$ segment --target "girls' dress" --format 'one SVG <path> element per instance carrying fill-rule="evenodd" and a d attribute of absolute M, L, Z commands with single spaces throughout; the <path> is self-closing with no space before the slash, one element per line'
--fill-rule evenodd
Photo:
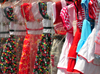
<path fill-rule="evenodd" d="M 64 27 L 66 28 L 67 32 L 66 37 L 62 50 L 58 64 L 57 68 L 58 66 L 58 69 L 57 74 L 66 74 L 67 73 L 67 69 L 66 71 L 68 64 L 68 59 L 69 61 L 68 57 L 68 53 L 73 41 L 73 21 L 77 20 L 76 19 L 76 15 L 75 11 L 74 4 L 71 4 L 71 5 L 64 7 L 61 11 L 60 15 L 62 19 Z"/>
<path fill-rule="evenodd" d="M 74 71 L 75 73 L 74 69 L 74 65 L 75 67 L 77 53 L 76 52 L 77 46 L 81 36 L 81 31 L 83 23 L 84 17 L 85 19 L 85 14 L 83 9 L 80 3 L 81 3 L 81 0 L 79 0 L 75 2 L 75 8 L 77 15 L 77 19 L 76 17 L 77 25 L 76 23 L 77 27 L 77 31 L 75 33 L 74 39 L 71 47 L 68 54 L 69 61 L 68 62 L 68 66 L 67 70 L 69 74 L 73 74 Z"/>
<path fill-rule="evenodd" d="M 32 74 L 35 61 L 37 51 L 38 47 L 38 44 L 40 40 L 41 36 L 43 32 L 43 28 L 42 19 L 43 19 L 40 13 L 39 12 L 39 8 L 38 3 L 34 2 L 32 3 L 28 4 L 30 3 L 25 3 L 22 5 L 21 6 L 21 11 L 22 15 L 24 18 L 25 20 L 26 18 L 26 28 L 27 32 L 26 30 L 27 33 L 25 37 L 23 46 L 22 53 L 19 65 L 19 74 Z"/>
<path fill-rule="evenodd" d="M 0 5 L 0 63 L 1 63 L 1 58 L 3 51 L 4 43 L 5 45 L 6 41 L 9 37 L 9 21 L 4 15 L 3 7 L 2 9 Z M 2 70 L 1 66 L 2 68 L 1 64 L 0 65 L 0 74 L 2 74 L 2 71 L 1 68 Z"/>
<path fill-rule="evenodd" d="M 44 30 L 43 28 L 43 33 L 40 41 L 39 44 L 36 57 L 33 71 L 33 74 L 45 74 L 49 73 L 50 67 L 50 58 L 51 44 L 51 37 L 53 32 L 54 34 L 54 30 L 52 29 L 53 27 L 53 23 L 51 19 L 52 19 L 52 2 L 39 2 L 39 8 L 40 12 L 43 17 L 44 18 L 42 22 L 43 22 L 43 26 Z"/>
<path fill-rule="evenodd" d="M 96 22 L 97 19 L 95 21 L 95 26 L 93 30 L 92 31 L 92 32 L 87 39 L 85 43 L 81 49 L 78 54 L 79 56 L 79 60 L 78 58 L 77 62 L 75 66 L 75 69 L 85 74 L 99 74 L 100 72 L 99 67 L 100 69 L 100 60 L 96 58 L 95 58 L 94 54 L 95 46 L 95 41 L 96 31 L 100 29 L 100 27 L 98 27 L 99 25 L 99 21 Z M 99 19 L 97 20 L 100 20 L 100 15 L 99 13 Z M 96 18 L 98 17 L 97 14 L 95 18 Z"/>
<path fill-rule="evenodd" d="M 17 6 L 12 9 L 14 9 L 14 13 L 16 17 L 14 18 L 17 18 L 17 22 L 10 22 L 9 29 L 11 30 L 9 31 L 10 35 L 14 35 L 15 37 L 16 51 L 17 65 L 17 73 L 19 69 L 18 70 L 19 66 L 19 62 L 21 57 L 23 45 L 23 43 L 26 33 L 26 29 L 24 21 L 24 19 L 21 14 L 21 10 L 20 6 Z"/>
<path fill-rule="evenodd" d="M 82 29 L 81 38 L 78 43 L 77 50 L 76 52 L 78 53 L 84 44 L 90 34 L 92 30 L 91 24 L 92 25 L 94 25 L 94 20 L 89 17 L 88 10 L 88 6 L 89 0 L 82 0 L 81 4 L 85 12 L 85 20 L 84 18 Z M 77 57 L 76 61 L 78 59 L 78 55 Z"/>
<path fill-rule="evenodd" d="M 14 74 L 12 73 L 17 74 L 17 64 L 16 51 L 16 45 L 15 40 L 16 42 L 15 36 L 12 34 L 13 35 L 9 35 L 11 36 L 7 39 L 5 44 L 3 48 L 3 52 L 1 56 L 1 69 L 3 74 L 6 73 L 10 73 Z M 14 20 L 13 12 L 13 8 L 11 7 L 6 7 L 5 9 L 4 7 L 4 12 L 7 19 L 10 19 L 8 20 L 12 22 L 9 23 L 14 22 L 15 18 Z"/>

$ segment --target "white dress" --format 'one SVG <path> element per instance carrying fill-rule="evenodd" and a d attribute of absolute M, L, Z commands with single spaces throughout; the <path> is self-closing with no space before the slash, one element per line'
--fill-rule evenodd
<path fill-rule="evenodd" d="M 92 32 L 87 39 L 85 43 L 81 49 L 78 54 L 79 55 L 79 59 L 78 59 L 74 68 L 75 69 L 85 74 L 100 74 L 100 69 L 99 71 L 100 67 L 100 59 L 96 59 L 94 55 L 95 45 L 95 39 L 96 33 L 99 29 L 100 31 L 100 27 L 98 27 L 100 22 L 98 21 L 98 24 L 94 26 L 96 27 L 92 30 Z M 99 19 L 97 19 L 100 20 L 100 13 L 99 15 Z"/>
<path fill-rule="evenodd" d="M 3 8 L 0 8 L 0 37 L 6 38 L 9 37 L 9 22 L 10 22 L 6 17 L 4 13 L 4 12 Z"/>
<path fill-rule="evenodd" d="M 10 35 L 18 35 L 25 36 L 26 35 L 26 31 L 25 22 L 23 21 L 25 21 L 21 14 L 21 10 L 20 6 L 18 6 L 14 8 L 14 13 L 17 17 L 17 22 L 16 23 L 14 22 L 10 22 L 9 28 L 10 30 Z"/>
<path fill-rule="evenodd" d="M 58 67 L 58 71 L 57 74 L 67 74 L 68 58 L 68 53 L 73 41 L 73 37 L 74 39 L 73 35 L 74 34 L 69 32 L 72 31 L 68 29 L 71 29 L 73 26 L 73 21 L 77 20 L 76 19 L 75 15 L 75 11 L 74 4 L 72 4 L 68 6 L 63 8 L 65 11 L 67 7 L 68 11 L 67 13 L 66 11 L 66 15 L 68 13 L 67 17 L 68 16 L 70 17 L 68 18 L 65 16 L 63 17 L 69 20 L 65 20 L 63 21 L 67 23 L 66 25 L 67 27 L 67 24 L 69 24 L 67 28 L 68 32 L 67 32 L 64 44 L 62 50 L 59 61 L 57 67 Z M 63 10 L 62 13 L 64 12 Z"/>

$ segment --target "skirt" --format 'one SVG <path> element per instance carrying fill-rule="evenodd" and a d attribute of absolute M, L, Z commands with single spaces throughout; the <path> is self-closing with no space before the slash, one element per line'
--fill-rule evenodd
<path fill-rule="evenodd" d="M 38 47 L 38 44 L 40 40 L 41 36 L 41 34 L 37 34 L 35 35 L 31 34 L 27 34 L 25 37 L 23 45 L 22 53 L 21 58 L 19 64 L 19 74 L 32 74 L 33 69 L 35 60 Z"/>
<path fill-rule="evenodd" d="M 45 33 L 41 35 L 43 36 L 42 37 L 39 44 L 37 53 L 34 66 L 33 73 L 34 74 L 48 74 L 49 73 L 50 65 L 50 58 L 51 44 L 51 34 L 49 33 Z"/>

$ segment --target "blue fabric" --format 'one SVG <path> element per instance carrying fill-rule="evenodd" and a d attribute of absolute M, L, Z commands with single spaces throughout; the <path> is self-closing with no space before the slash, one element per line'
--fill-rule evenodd
<path fill-rule="evenodd" d="M 82 29 L 81 38 L 78 43 L 77 50 L 76 52 L 78 53 L 86 41 L 91 32 L 94 27 L 94 20 L 89 17 L 88 6 L 88 2 L 89 4 L 90 0 L 82 0 L 81 3 L 83 10 L 84 8 L 85 14 L 85 20 L 84 18 Z M 78 56 L 77 55 L 76 62 L 78 60 Z"/>
<path fill-rule="evenodd" d="M 91 26 L 89 21 L 85 19 L 83 22 L 82 30 L 81 37 L 81 38 L 78 43 L 77 50 L 76 52 L 79 52 L 82 47 L 87 39 L 91 32 Z M 77 57 L 76 61 L 78 59 L 78 55 Z"/>
<path fill-rule="evenodd" d="M 86 19 L 89 19 L 89 15 L 88 8 L 88 4 L 90 0 L 82 0 L 81 3 L 83 10 L 84 8 L 85 14 Z"/>

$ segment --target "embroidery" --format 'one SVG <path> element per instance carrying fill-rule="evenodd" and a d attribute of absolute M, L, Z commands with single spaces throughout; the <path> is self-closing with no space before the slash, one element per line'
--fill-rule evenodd
<path fill-rule="evenodd" d="M 48 16 L 47 11 L 47 2 L 39 2 L 39 7 L 40 13 L 43 17 L 45 19 L 52 19 Z"/>

